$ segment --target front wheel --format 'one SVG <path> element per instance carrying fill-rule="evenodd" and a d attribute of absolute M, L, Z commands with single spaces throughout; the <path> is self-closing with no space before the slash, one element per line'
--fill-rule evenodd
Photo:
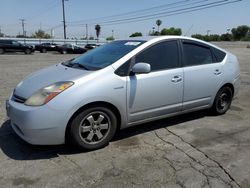
<path fill-rule="evenodd" d="M 106 146 L 113 137 L 116 131 L 117 125 L 117 120 L 115 114 L 109 109 L 105 107 L 92 107 L 78 114 L 73 120 L 71 124 L 70 131 L 70 136 L 72 143 L 78 146 L 83 149 L 92 150 L 100 148 Z"/>
<path fill-rule="evenodd" d="M 212 108 L 213 112 L 217 115 L 221 115 L 227 112 L 231 105 L 232 100 L 233 96 L 233 93 L 231 88 L 227 86 L 221 88 L 218 92 L 215 98 L 214 103 Z"/>

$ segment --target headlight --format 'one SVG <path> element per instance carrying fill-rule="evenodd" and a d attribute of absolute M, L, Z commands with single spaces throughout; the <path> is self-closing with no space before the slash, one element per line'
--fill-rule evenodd
<path fill-rule="evenodd" d="M 41 89 L 36 92 L 30 97 L 26 100 L 24 104 L 30 106 L 39 106 L 43 105 L 47 103 L 59 94 L 65 90 L 70 87 L 75 83 L 72 82 L 58 82 L 51 85 L 45 87 Z"/>

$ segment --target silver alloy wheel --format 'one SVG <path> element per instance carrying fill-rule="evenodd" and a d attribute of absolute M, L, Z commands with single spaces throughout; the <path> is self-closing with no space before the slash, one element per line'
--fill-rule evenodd
<path fill-rule="evenodd" d="M 82 120 L 79 127 L 79 134 L 82 141 L 88 144 L 96 144 L 101 142 L 105 139 L 108 134 L 110 130 L 111 121 L 107 114 L 103 112 L 99 111 L 94 111 L 85 116 Z"/>

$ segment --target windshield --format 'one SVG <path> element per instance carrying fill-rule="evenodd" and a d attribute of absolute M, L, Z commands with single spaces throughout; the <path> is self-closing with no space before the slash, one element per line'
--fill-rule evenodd
<path fill-rule="evenodd" d="M 145 42 L 136 40 L 133 41 L 129 40 L 119 40 L 121 41 L 116 41 L 106 44 L 88 52 L 85 54 L 67 62 L 66 61 L 67 64 L 64 63 L 64 65 L 75 67 L 76 67 L 76 64 L 81 66 L 78 67 L 84 67 L 88 70 L 98 70 L 106 67 L 112 64 L 116 61 L 136 48 Z"/>

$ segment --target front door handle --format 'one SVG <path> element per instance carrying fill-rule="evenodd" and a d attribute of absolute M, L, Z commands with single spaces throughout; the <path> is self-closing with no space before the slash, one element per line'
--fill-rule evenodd
<path fill-rule="evenodd" d="M 218 69 L 217 68 L 214 72 L 215 75 L 220 75 L 222 72 Z"/>
<path fill-rule="evenodd" d="M 175 83 L 182 81 L 182 77 L 180 76 L 175 76 L 170 80 Z"/>

